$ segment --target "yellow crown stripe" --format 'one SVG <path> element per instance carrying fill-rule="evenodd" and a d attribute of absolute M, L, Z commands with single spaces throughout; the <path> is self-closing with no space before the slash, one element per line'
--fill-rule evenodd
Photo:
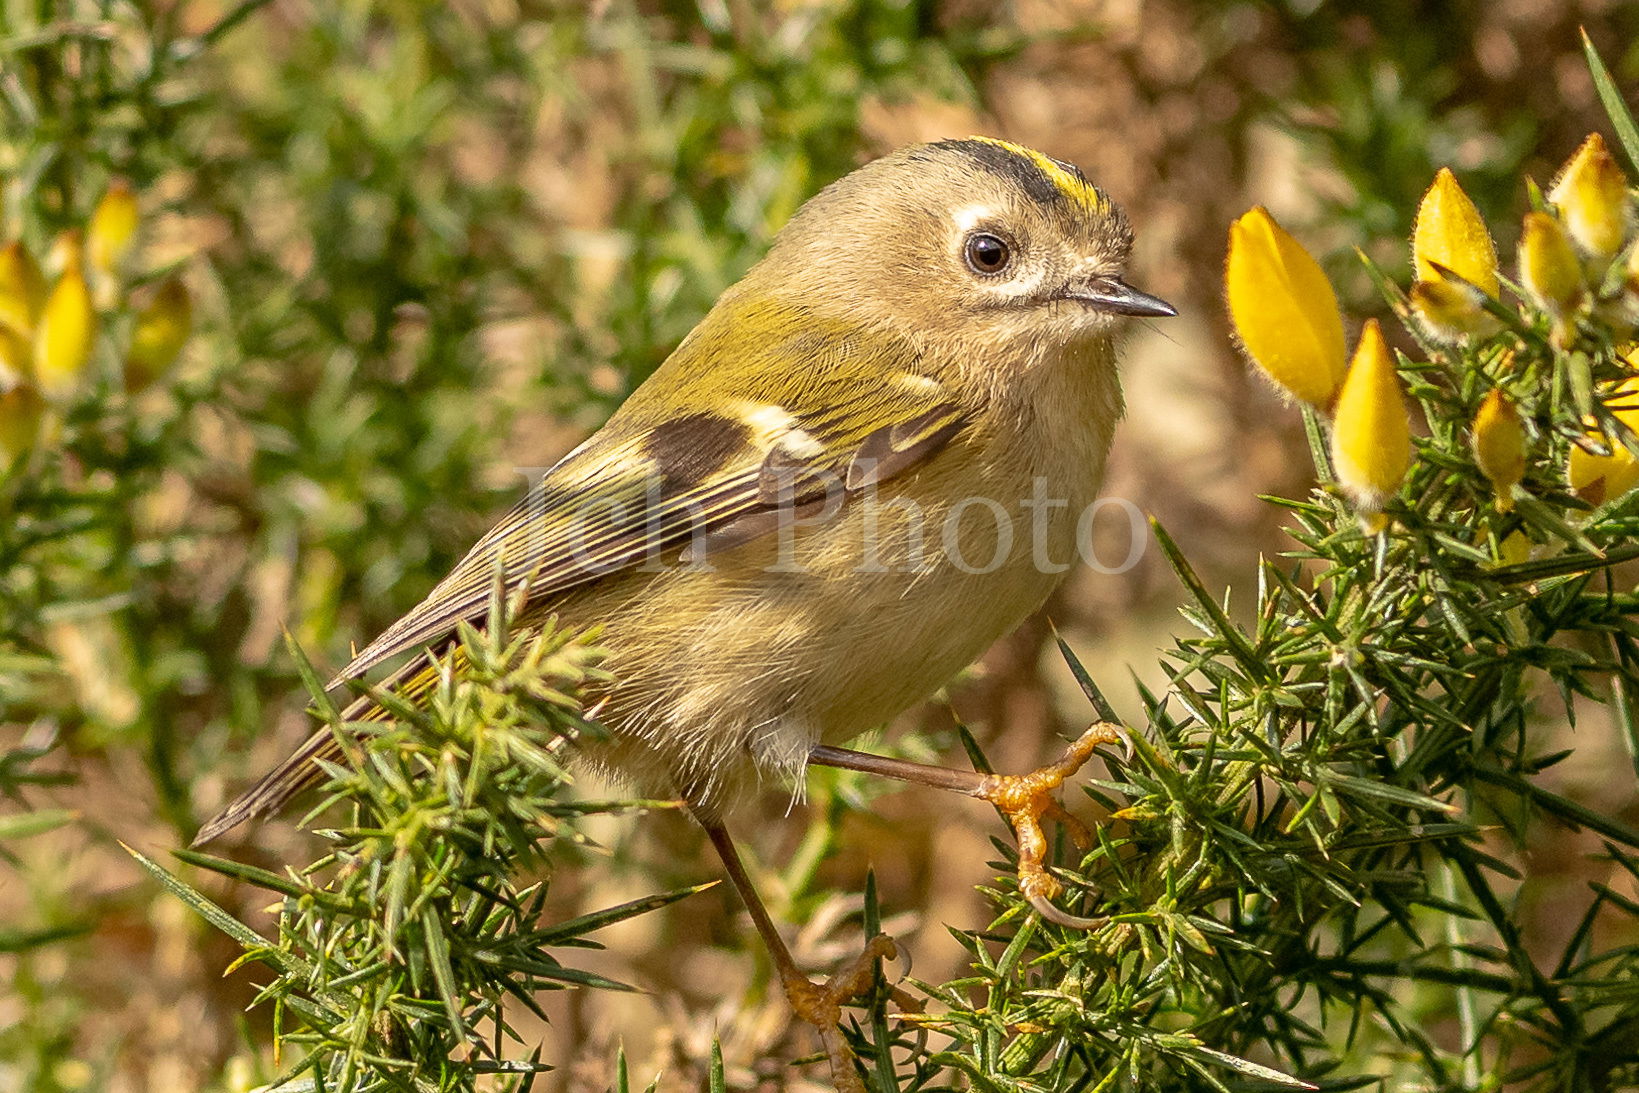
<path fill-rule="evenodd" d="M 1077 172 L 1067 169 L 1065 165 L 1036 150 L 994 137 L 976 137 L 971 139 L 1002 148 L 1014 155 L 1026 160 L 1046 177 L 1060 193 L 1070 200 L 1097 214 L 1104 214 L 1108 209 L 1108 198 Z"/>

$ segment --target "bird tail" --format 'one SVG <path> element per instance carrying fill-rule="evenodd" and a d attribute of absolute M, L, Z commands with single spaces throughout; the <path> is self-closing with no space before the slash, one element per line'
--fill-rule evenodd
<path fill-rule="evenodd" d="M 322 762 L 339 763 L 345 761 L 346 755 L 335 731 L 327 727 L 313 734 L 291 755 L 234 799 L 200 828 L 190 845 L 195 848 L 205 845 L 242 824 L 277 812 L 299 794 L 324 782 L 326 777 Z M 399 695 L 420 702 L 436 681 L 437 673 L 431 666 L 428 654 L 423 653 L 394 672 L 377 686 L 384 688 L 397 687 Z M 385 719 L 386 712 L 368 696 L 360 696 L 341 714 L 343 722 L 375 721 Z"/>
<path fill-rule="evenodd" d="M 300 793 L 319 784 L 325 776 L 319 761 L 340 762 L 344 757 L 342 749 L 333 732 L 327 728 L 310 737 L 278 766 L 238 796 L 200 828 L 190 845 L 195 848 L 205 845 L 243 823 L 276 812 Z"/>

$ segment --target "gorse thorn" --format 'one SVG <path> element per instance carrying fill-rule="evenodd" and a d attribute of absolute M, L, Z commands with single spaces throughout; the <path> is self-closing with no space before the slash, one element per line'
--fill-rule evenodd
<path fill-rule="evenodd" d="M 1588 417 L 1584 423 L 1590 446 L 1572 445 L 1567 463 L 1567 484 L 1577 497 L 1596 506 L 1623 495 L 1639 484 L 1639 460 L 1618 438 L 1605 435 L 1594 418 Z M 1639 432 L 1639 377 L 1631 377 L 1617 386 L 1607 404 L 1614 417 L 1631 431 Z M 1608 449 L 1608 455 L 1589 450 L 1594 444 Z"/>
<path fill-rule="evenodd" d="M 87 235 L 87 260 L 92 270 L 101 275 L 112 275 L 118 272 L 132 247 L 139 224 L 138 201 L 129 184 L 124 179 L 114 179 L 91 215 Z"/>
<path fill-rule="evenodd" d="M 1445 268 L 1494 299 L 1498 293 L 1498 261 L 1495 246 L 1479 211 L 1448 168 L 1441 168 L 1420 202 L 1415 218 L 1412 245 L 1416 281 L 1433 282 L 1444 280 L 1444 276 L 1436 266 Z"/>
<path fill-rule="evenodd" d="M 34 379 L 42 394 L 53 399 L 69 396 L 80 384 L 94 346 L 97 322 L 92 300 L 83 269 L 82 247 L 76 234 L 62 239 L 63 269 L 44 304 L 34 342 Z"/>
<path fill-rule="evenodd" d="M 1410 424 L 1393 358 L 1376 320 L 1367 321 L 1335 406 L 1331 440 L 1332 459 L 1338 482 L 1368 524 L 1382 526 L 1375 518 L 1398 488 L 1412 460 Z"/>
<path fill-rule="evenodd" d="M 1346 349 L 1342 321 L 1334 291 L 1317 262 L 1260 205 L 1231 224 L 1225 280 L 1227 300 L 1233 325 L 1247 354 L 1278 389 L 1319 409 L 1330 404 L 1344 378 Z"/>
<path fill-rule="evenodd" d="M 1499 389 L 1493 389 L 1482 402 L 1473 420 L 1471 428 L 1471 443 L 1476 464 L 1495 489 L 1497 509 L 1502 512 L 1510 511 L 1514 504 L 1512 490 L 1523 480 L 1527 459 L 1527 436 L 1523 421 L 1511 399 Z"/>
<path fill-rule="evenodd" d="M 1628 184 L 1626 177 L 1610 153 L 1601 135 L 1593 132 L 1562 169 L 1546 196 L 1559 211 L 1567 234 L 1580 250 L 1591 258 L 1608 262 L 1620 252 L 1628 236 L 1630 218 Z"/>
<path fill-rule="evenodd" d="M 23 242 L 17 239 L 0 249 L 0 322 L 25 340 L 32 337 L 45 296 L 44 279 L 38 264 Z"/>
<path fill-rule="evenodd" d="M 127 390 L 134 392 L 145 389 L 166 372 L 176 360 L 192 330 L 192 304 L 189 292 L 180 278 L 173 275 L 161 285 L 152 299 L 136 317 L 124 366 L 124 377 Z"/>
<path fill-rule="evenodd" d="M 1580 303 L 1585 292 L 1581 266 L 1564 227 L 1550 214 L 1532 211 L 1524 216 L 1518 254 L 1520 283 L 1534 304 L 1557 319 L 1564 317 Z"/>

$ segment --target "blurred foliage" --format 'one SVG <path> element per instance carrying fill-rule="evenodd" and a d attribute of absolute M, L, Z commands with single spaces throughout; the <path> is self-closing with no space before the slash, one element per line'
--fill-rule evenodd
<path fill-rule="evenodd" d="M 539 467 L 570 446 L 655 366 L 805 197 L 918 124 L 988 129 L 1002 116 L 1041 143 L 1027 113 L 1064 99 L 1114 163 L 1155 157 L 1123 199 L 1140 218 L 1169 201 L 1181 278 L 1201 274 L 1195 312 L 1214 309 L 1221 228 L 1267 169 L 1257 133 L 1274 126 L 1296 138 L 1303 217 L 1353 313 L 1389 315 L 1394 301 L 1349 253 L 1357 244 L 1396 280 L 1418 193 L 1449 162 L 1495 224 L 1527 207 L 1521 173 L 1544 175 L 1591 123 L 1592 100 L 1573 102 L 1577 5 L 1349 4 L 1143 4 L 1130 24 L 1096 6 L 881 0 L 765 6 L 730 0 L 596 4 L 14 1 L 0 8 L 0 242 L 20 241 L 57 277 L 61 232 L 86 227 L 112 182 L 129 179 L 142 224 L 116 296 L 97 299 L 97 346 L 74 395 L 44 407 L 39 441 L 0 473 L 0 1087 L 36 1089 L 243 1086 L 270 1077 L 267 1018 L 235 1019 L 247 996 L 215 981 L 224 958 L 113 845 L 165 848 L 309 729 L 298 663 L 283 653 L 282 626 L 321 662 L 334 663 L 416 601 Z M 858 1050 L 881 1084 L 920 1089 L 976 1069 L 1068 1089 L 1096 1070 L 1127 1083 L 1264 1081 L 1213 1053 L 1222 1050 L 1316 1075 L 1424 1073 L 1451 1088 L 1479 1088 L 1513 1063 L 1466 1052 L 1480 1030 L 1578 1044 L 1563 1075 L 1624 1043 L 1624 938 L 1592 949 L 1629 896 L 1605 874 L 1586 927 L 1541 967 L 1522 957 L 1497 861 L 1513 844 L 1473 843 L 1470 823 L 1530 835 L 1542 811 L 1594 823 L 1532 781 L 1555 757 L 1535 749 L 1516 698 L 1538 677 L 1580 695 L 1618 653 L 1554 635 L 1591 629 L 1624 642 L 1625 593 L 1567 571 L 1541 577 L 1540 603 L 1476 561 L 1500 519 L 1470 507 L 1479 484 L 1454 431 L 1486 385 L 1433 352 L 1405 372 L 1434 424 L 1393 550 L 1373 551 L 1334 495 L 1292 504 L 1311 571 L 1405 591 L 1410 634 L 1377 639 L 1360 602 L 1307 589 L 1288 569 L 1263 570 L 1265 619 L 1237 638 L 1203 598 L 1194 608 L 1213 633 L 1180 648 L 1189 675 L 1152 712 L 1156 742 L 1099 792 L 1136 810 L 1083 867 L 1115 920 L 1090 942 L 1024 922 L 1005 899 L 996 929 L 962 934 L 974 975 L 927 989 L 966 1008 L 937 1030 L 902 1027 L 880 1001 L 860 1012 Z M 1514 337 L 1558 394 L 1522 402 L 1535 426 L 1533 538 L 1587 552 L 1542 513 L 1580 511 L 1553 486 L 1585 392 L 1606 391 L 1618 368 L 1606 342 L 1584 342 L 1585 369 L 1514 319 Z M 1418 664 L 1402 642 L 1487 633 L 1505 617 L 1511 650 L 1447 649 L 1492 702 L 1471 738 L 1425 709 L 1431 742 L 1406 756 L 1406 716 L 1347 703 L 1358 683 L 1436 693 L 1459 678 Z M 840 842 L 847 807 L 875 790 L 831 774 L 815 780 L 815 823 L 778 885 L 776 905 L 800 921 L 873 931 L 878 913 L 826 888 L 820 863 Z M 124 368 L 138 319 L 174 276 L 191 294 L 194 330 L 174 367 L 134 391 Z M 1300 632 L 1346 607 L 1366 663 L 1317 661 Z M 1622 5 L 1592 31 L 1624 87 L 1637 75 L 1635 12 Z M 250 922 L 259 896 L 185 862 L 175 875 Z M 1298 740 L 1244 731 L 1252 714 L 1303 722 Z M 1236 812 L 1237 803 L 1281 785 L 1293 806 Z M 1604 819 L 1609 863 L 1626 870 L 1626 828 Z M 1353 1049 L 1310 1029 L 1362 1016 Z M 1620 505 L 1580 532 L 1631 537 Z M 1252 676 L 1242 646 L 1268 651 L 1285 674 Z M 646 862 L 658 889 L 696 866 Z M 892 746 L 921 759 L 943 741 L 915 736 Z M 1259 930 L 1282 935 L 1269 957 L 1245 948 Z M 1440 1023 L 1455 996 L 1461 1044 Z M 449 1009 L 423 978 L 409 992 Z"/>

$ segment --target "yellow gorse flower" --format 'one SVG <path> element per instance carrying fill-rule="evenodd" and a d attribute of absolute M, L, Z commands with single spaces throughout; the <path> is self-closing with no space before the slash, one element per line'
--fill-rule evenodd
<path fill-rule="evenodd" d="M 1604 436 L 1593 417 L 1585 420 L 1589 439 L 1611 449 L 1608 455 L 1595 454 L 1580 446 L 1572 446 L 1567 465 L 1567 479 L 1570 489 L 1580 498 L 1596 506 L 1627 493 L 1639 484 L 1639 459 L 1617 439 Z M 1639 376 L 1622 381 L 1607 404 L 1616 419 L 1631 430 L 1639 432 Z"/>
<path fill-rule="evenodd" d="M 32 385 L 20 384 L 0 393 L 0 466 L 14 461 L 28 452 L 37 442 L 46 405 Z"/>
<path fill-rule="evenodd" d="M 1541 212 L 1529 212 L 1524 217 L 1518 255 L 1520 283 L 1534 303 L 1555 317 L 1562 317 L 1580 302 L 1584 289 L 1581 266 L 1566 231 L 1556 218 Z"/>
<path fill-rule="evenodd" d="M 1247 354 L 1279 389 L 1317 408 L 1328 406 L 1342 382 L 1345 369 L 1345 343 L 1341 316 L 1333 289 L 1315 259 L 1259 205 L 1231 224 L 1225 280 L 1227 301 L 1233 325 Z"/>
<path fill-rule="evenodd" d="M 1514 504 L 1512 490 L 1523 480 L 1527 459 L 1527 437 L 1523 421 L 1512 401 L 1499 389 L 1494 389 L 1486 396 L 1475 416 L 1471 428 L 1472 448 L 1476 464 L 1496 490 L 1498 511 L 1509 512 Z"/>
<path fill-rule="evenodd" d="M 179 278 L 173 276 L 163 283 L 151 301 L 136 317 L 124 369 L 125 380 L 128 391 L 140 391 L 153 383 L 173 364 L 190 334 L 192 325 L 192 303 L 187 288 Z"/>
<path fill-rule="evenodd" d="M 1491 332 L 1497 324 L 1485 310 L 1485 297 L 1498 295 L 1497 259 L 1494 244 L 1479 211 L 1448 168 L 1442 168 L 1419 204 L 1414 227 L 1412 248 L 1416 280 L 1410 290 L 1411 305 L 1431 335 L 1448 343 Z M 1455 274 L 1458 279 L 1448 278 L 1441 270 Z"/>
<path fill-rule="evenodd" d="M 37 262 L 20 239 L 0 248 L 0 324 L 10 328 L 17 335 L 25 339 L 31 338 L 44 300 L 45 292 L 44 280 Z"/>
<path fill-rule="evenodd" d="M 1411 306 L 1430 335 L 1443 342 L 1455 343 L 1472 336 L 1485 336 L 1497 330 L 1498 323 L 1485 309 L 1486 296 L 1478 287 L 1455 280 L 1443 279 L 1413 282 L 1408 294 Z"/>
<path fill-rule="evenodd" d="M 69 395 L 78 385 L 91 357 L 96 331 L 96 316 L 83 268 L 81 244 L 76 236 L 63 240 L 64 266 L 42 309 L 34 344 L 34 376 L 40 391 L 50 399 Z"/>
<path fill-rule="evenodd" d="M 1600 133 L 1592 133 L 1562 169 L 1546 198 L 1558 208 L 1568 236 L 1583 252 L 1593 258 L 1608 261 L 1620 252 L 1627 238 L 1629 226 L 1629 199 L 1627 179 L 1609 151 Z"/>
<path fill-rule="evenodd" d="M 1533 545 L 1529 537 L 1522 532 L 1517 530 L 1510 534 L 1499 544 L 1497 552 L 1499 565 L 1517 565 L 1530 561 Z"/>
<path fill-rule="evenodd" d="M 128 183 L 122 179 L 114 179 L 93 212 L 88 226 L 86 256 L 92 270 L 101 275 L 111 275 L 117 272 L 131 249 L 139 223 L 138 201 Z"/>
<path fill-rule="evenodd" d="M 1498 260 L 1494 244 L 1479 211 L 1448 168 L 1441 168 L 1419 205 L 1415 220 L 1413 236 L 1413 255 L 1416 280 L 1427 282 L 1442 280 L 1436 264 L 1456 274 L 1492 298 L 1498 295 Z"/>
<path fill-rule="evenodd" d="M 1412 450 L 1409 420 L 1393 358 L 1376 320 L 1367 321 L 1336 403 L 1331 440 L 1332 459 L 1338 482 L 1374 531 L 1381 527 L 1381 521 L 1374 519 L 1400 485 L 1411 462 Z"/>
<path fill-rule="evenodd" d="M 0 324 L 0 390 L 8 389 L 13 386 L 31 381 L 32 373 L 32 346 L 28 338 L 8 325 Z"/>

